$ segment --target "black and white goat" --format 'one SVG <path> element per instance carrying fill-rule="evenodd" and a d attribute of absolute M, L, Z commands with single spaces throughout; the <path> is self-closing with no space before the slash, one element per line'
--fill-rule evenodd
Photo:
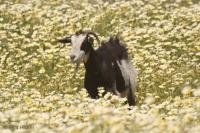
<path fill-rule="evenodd" d="M 137 73 L 135 69 L 131 64 L 128 58 L 127 50 L 117 37 L 110 37 L 110 39 L 101 43 L 101 45 L 96 51 L 93 47 L 93 43 L 94 41 L 93 37 L 95 37 L 98 43 L 100 43 L 98 37 L 94 32 L 90 31 L 79 31 L 74 34 L 70 36 L 63 39 L 59 40 L 59 42 L 64 43 L 68 43 L 72 44 L 72 48 L 70 53 L 70 57 L 73 62 L 79 64 L 83 60 L 86 69 L 84 85 L 88 92 L 91 98 L 98 98 L 98 92 L 97 87 L 104 87 L 105 92 L 111 92 L 116 95 L 123 97 L 127 97 L 127 100 L 130 106 L 135 104 L 135 99 L 136 79 Z"/>

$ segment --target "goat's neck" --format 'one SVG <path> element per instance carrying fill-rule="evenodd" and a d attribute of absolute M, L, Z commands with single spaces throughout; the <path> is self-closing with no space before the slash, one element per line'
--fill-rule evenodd
<path fill-rule="evenodd" d="M 97 59 L 98 61 L 97 57 L 98 58 L 96 53 L 94 49 L 91 49 L 89 53 L 88 54 L 87 60 L 88 61 L 84 62 L 85 67 L 87 72 L 94 73 L 96 73 L 98 69 L 98 63 Z"/>

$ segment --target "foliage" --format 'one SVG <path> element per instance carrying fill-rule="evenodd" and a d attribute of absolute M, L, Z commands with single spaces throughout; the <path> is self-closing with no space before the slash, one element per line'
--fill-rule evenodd
<path fill-rule="evenodd" d="M 200 39 L 200 4 L 198 0 L 178 0 L 174 1 L 168 0 L 129 0 L 131 1 L 111 0 L 107 1 L 103 0 L 34 0 L 30 1 L 24 0 L 9 0 L 7 1 L 0 1 L 0 109 L 0 132 L 100 132 L 196 132 L 200 131 Z M 97 100 L 89 99 L 83 86 L 84 72 L 83 63 L 74 78 L 75 67 L 70 61 L 68 57 L 70 46 L 63 46 L 55 40 L 80 29 L 90 29 L 96 31 L 102 39 L 112 35 L 118 35 L 125 42 L 133 64 L 138 70 L 137 106 L 133 107 L 124 104 L 126 100 L 109 94 Z"/>

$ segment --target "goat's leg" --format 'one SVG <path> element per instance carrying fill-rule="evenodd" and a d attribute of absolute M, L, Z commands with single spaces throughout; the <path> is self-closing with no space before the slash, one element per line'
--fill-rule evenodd
<path fill-rule="evenodd" d="M 97 86 L 96 88 L 94 87 L 92 88 L 91 86 L 90 88 L 86 88 L 88 93 L 89 93 L 90 97 L 94 99 L 95 99 L 99 98 L 98 93 Z"/>
<path fill-rule="evenodd" d="M 94 99 L 97 99 L 99 97 L 98 94 L 97 85 L 94 84 L 96 83 L 93 78 L 89 78 L 89 76 L 85 76 L 85 78 L 84 85 L 87 91 L 88 92 L 90 97 Z"/>
<path fill-rule="evenodd" d="M 121 96 L 120 95 L 120 94 L 117 89 L 116 86 L 116 81 L 114 81 L 111 86 L 112 87 L 105 87 L 106 92 L 110 92 L 114 94 L 115 95 Z"/>
<path fill-rule="evenodd" d="M 114 81 L 111 89 L 113 93 L 114 94 L 120 96 L 120 94 L 117 89 L 116 85 L 116 81 Z"/>
<path fill-rule="evenodd" d="M 135 103 L 135 97 L 132 92 L 132 90 L 133 89 L 129 88 L 127 96 L 127 100 L 129 105 L 131 106 L 135 105 L 136 101 Z"/>

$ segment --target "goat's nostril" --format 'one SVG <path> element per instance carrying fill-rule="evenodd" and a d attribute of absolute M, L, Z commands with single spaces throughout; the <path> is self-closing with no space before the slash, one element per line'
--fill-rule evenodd
<path fill-rule="evenodd" d="M 71 60 L 74 60 L 75 56 L 76 55 L 70 55 Z"/>

